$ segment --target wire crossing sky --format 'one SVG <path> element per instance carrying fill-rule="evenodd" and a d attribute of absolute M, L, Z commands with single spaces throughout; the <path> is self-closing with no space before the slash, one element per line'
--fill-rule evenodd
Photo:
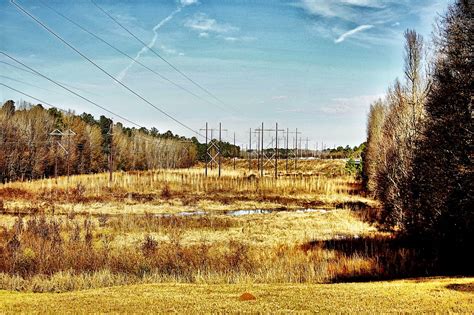
<path fill-rule="evenodd" d="M 248 139 L 248 129 L 258 127 L 262 120 L 267 126 L 278 122 L 280 127 L 303 130 L 303 137 L 330 145 L 356 145 L 365 140 L 366 114 L 371 102 L 384 95 L 386 87 L 403 74 L 403 31 L 408 28 L 415 29 L 429 40 L 435 18 L 446 10 L 449 0 L 333 0 L 329 1 L 315 0 L 229 0 L 180 0 L 146 1 L 94 0 L 100 7 L 167 61 L 198 84 L 193 84 L 134 38 L 89 1 L 48 0 L 47 4 L 96 35 L 85 32 L 38 1 L 32 0 L 15 1 L 44 22 L 62 37 L 127 86 L 193 130 L 200 130 L 207 120 L 214 128 L 221 121 L 224 129 L 237 131 L 237 138 Z M 85 91 L 96 102 L 146 127 L 156 126 L 162 132 L 169 130 L 187 136 L 193 136 L 192 132 L 167 118 L 127 91 L 36 24 L 7 1 L 1 1 L 0 6 L 0 49 L 63 84 Z M 68 94 L 47 80 L 4 63 L 12 61 L 0 55 L 0 75 L 9 78 L 8 85 L 59 107 L 74 109 L 77 113 L 88 112 L 98 116 L 105 113 L 86 101 Z M 9 99 L 37 101 L 4 86 L 0 86 L 1 101 Z M 175 83 L 168 82 L 139 64 L 132 64 L 130 56 Z M 207 104 L 200 99 L 225 107 L 227 111 Z M 111 43 L 118 51 L 106 44 Z M 205 87 L 211 94 L 199 87 Z"/>

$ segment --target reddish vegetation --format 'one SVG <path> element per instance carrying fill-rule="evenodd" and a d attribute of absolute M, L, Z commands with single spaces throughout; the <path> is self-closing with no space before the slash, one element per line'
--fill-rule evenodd
<path fill-rule="evenodd" d="M 32 197 L 30 193 L 26 190 L 18 188 L 4 187 L 6 188 L 0 188 L 0 198 L 8 199 L 29 199 Z"/>

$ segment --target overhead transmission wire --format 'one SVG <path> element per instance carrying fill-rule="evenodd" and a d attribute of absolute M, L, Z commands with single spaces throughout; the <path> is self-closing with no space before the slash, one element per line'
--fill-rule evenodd
<path fill-rule="evenodd" d="M 27 93 L 0 82 L 0 86 L 1 85 L 16 92 L 35 100 L 39 101 L 42 105 L 46 105 L 50 107 L 55 108 L 64 112 L 68 112 L 68 111 L 38 98 Z M 160 144 L 162 139 L 158 138 L 154 140 L 145 138 L 141 135 L 134 135 L 134 137 L 138 137 L 137 138 L 147 142 L 150 143 L 158 145 Z M 0 143 L 1 144 L 9 144 L 22 143 L 19 141 L 9 141 L 11 142 L 6 142 Z M 120 118 L 123 118 L 115 113 L 109 112 L 116 116 Z M 38 143 L 49 142 L 49 140 L 45 141 L 34 142 L 34 143 Z M 137 126 L 142 128 L 146 128 L 145 127 L 135 124 Z M 128 121 L 132 123 L 134 122 Z"/>
<path fill-rule="evenodd" d="M 117 83 L 133 94 L 152 107 L 181 126 L 187 129 L 195 134 L 199 136 L 205 137 L 197 131 L 177 119 L 162 109 L 158 107 L 149 101 L 144 97 L 117 79 L 107 71 L 100 66 L 64 39 L 50 28 L 29 12 L 20 5 L 13 0 L 9 1 L 18 8 L 22 12 L 28 16 L 47 31 L 58 39 L 78 54 L 83 58 L 100 70 L 109 77 Z"/>
<path fill-rule="evenodd" d="M 7 65 L 11 67 L 30 74 L 37 75 L 37 74 L 33 72 L 15 65 L 4 61 L 0 60 L 0 63 L 3 64 Z M 59 82 L 62 83 L 64 85 L 79 91 L 90 94 L 95 95 L 95 94 L 88 91 L 83 90 L 74 86 L 67 84 L 63 82 Z"/>
<path fill-rule="evenodd" d="M 170 67 L 194 85 L 220 103 L 228 107 L 237 112 L 237 110 L 230 105 L 226 103 L 216 96 L 213 93 L 183 72 L 176 66 L 169 61 L 142 40 L 127 28 L 115 18 L 100 6 L 93 0 L 90 0 L 92 4 L 96 7 L 113 21 L 124 30 L 129 34 L 142 45 L 152 52 L 155 55 L 164 62 Z"/>
<path fill-rule="evenodd" d="M 129 119 L 117 114 L 103 106 L 87 98 L 72 90 L 60 83 L 41 73 L 17 59 L 2 51 L 0 51 L 0 55 L 1 54 L 12 60 L 33 72 L 39 76 L 66 90 L 71 93 L 78 97 L 95 106 L 107 112 L 132 124 L 141 128 L 142 126 L 134 122 Z"/>
<path fill-rule="evenodd" d="M 240 114 L 237 109 L 221 100 L 211 92 L 200 84 L 191 78 L 183 72 L 176 66 L 170 62 L 160 54 L 154 49 L 147 44 L 136 35 L 127 28 L 115 18 L 100 6 L 93 0 L 90 0 L 94 6 L 95 6 L 102 12 L 130 35 L 144 47 L 149 50 L 160 59 L 163 61 L 174 70 L 194 85 L 220 103 L 224 105 L 229 107 L 234 113 Z M 142 64 L 134 58 L 132 58 L 137 64 Z M 230 143 L 233 142 L 229 139 L 226 140 Z M 223 109 L 220 105 L 219 108 Z M 240 140 L 239 140 L 241 142 L 245 142 Z"/>
<path fill-rule="evenodd" d="M 202 97 L 183 86 L 177 83 L 151 68 L 138 60 L 137 60 L 119 48 L 115 46 L 95 33 L 60 12 L 41 0 L 39 2 L 69 22 L 108 46 L 117 52 L 136 63 L 166 81 L 178 88 L 195 97 L 202 101 L 214 106 L 217 106 L 223 110 L 228 111 L 223 107 L 218 105 Z"/>
<path fill-rule="evenodd" d="M 5 87 L 18 93 L 31 98 L 38 101 L 42 104 L 44 104 L 51 107 L 56 108 L 57 108 L 64 111 L 64 110 L 53 105 L 47 102 L 35 97 L 28 94 L 12 87 L 8 85 L 1 82 L 0 81 L 0 85 L 4 86 Z"/>
<path fill-rule="evenodd" d="M 24 81 L 13 78 L 8 76 L 0 75 L 0 78 L 2 78 L 19 83 L 33 87 L 50 92 L 54 92 L 54 91 L 38 86 Z"/>

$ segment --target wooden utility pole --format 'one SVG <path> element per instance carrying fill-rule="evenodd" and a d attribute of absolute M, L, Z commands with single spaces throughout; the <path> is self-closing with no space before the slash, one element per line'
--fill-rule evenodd
<path fill-rule="evenodd" d="M 111 122 L 108 134 L 110 143 L 109 144 L 109 183 L 112 183 L 113 179 L 114 157 L 113 159 L 114 154 L 113 147 L 113 134 L 114 136 L 113 129 L 113 122 Z"/>
<path fill-rule="evenodd" d="M 275 179 L 279 178 L 278 177 L 278 123 L 276 123 L 275 134 Z"/>
<path fill-rule="evenodd" d="M 263 163 L 264 151 L 264 124 L 262 121 L 261 130 L 261 154 L 260 165 L 261 177 L 265 176 L 264 175 L 264 167 Z"/>
<path fill-rule="evenodd" d="M 305 149 L 305 157 L 308 157 L 309 145 L 309 139 L 307 136 L 306 140 Z"/>
<path fill-rule="evenodd" d="M 54 168 L 55 179 L 57 179 L 58 171 L 58 147 L 60 147 L 60 140 L 63 134 L 60 130 L 56 129 L 54 131 L 49 134 L 49 135 L 54 137 L 56 141 L 55 152 L 55 170 Z"/>
<path fill-rule="evenodd" d="M 219 137 L 218 154 L 218 175 L 220 178 L 221 174 L 221 145 L 222 147 L 221 138 L 221 123 L 219 123 Z"/>
<path fill-rule="evenodd" d="M 205 175 L 207 178 L 208 172 L 208 152 L 207 154 L 208 146 L 208 124 L 206 121 L 205 133 L 206 141 L 206 145 L 205 162 Z"/>
<path fill-rule="evenodd" d="M 250 128 L 249 137 L 249 152 L 248 150 L 249 156 L 248 155 L 249 164 L 249 171 L 251 171 L 252 155 L 252 128 Z"/>
<path fill-rule="evenodd" d="M 286 174 L 288 174 L 288 166 L 289 150 L 289 128 L 287 128 L 286 137 Z"/>
<path fill-rule="evenodd" d="M 298 128 L 296 128 L 295 135 L 296 138 L 295 143 L 296 147 L 295 158 L 295 174 L 297 170 L 298 151 Z"/>
<path fill-rule="evenodd" d="M 257 145 L 256 149 L 257 153 L 257 172 L 261 171 L 260 170 L 260 158 L 261 154 L 260 147 L 260 132 L 258 128 L 253 132 L 256 134 L 257 138 Z"/>
<path fill-rule="evenodd" d="M 236 167 L 236 150 L 235 135 L 235 131 L 233 134 L 233 146 L 234 144 L 233 151 L 233 168 L 235 171 Z"/>

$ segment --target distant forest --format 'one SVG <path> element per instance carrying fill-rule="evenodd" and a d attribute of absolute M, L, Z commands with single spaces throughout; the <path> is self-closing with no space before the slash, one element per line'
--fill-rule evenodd
<path fill-rule="evenodd" d="M 176 135 L 169 131 L 160 134 L 156 128 L 147 129 L 143 128 L 138 129 L 125 127 L 120 123 L 112 124 L 112 120 L 102 115 L 97 121 L 91 114 L 84 113 L 78 116 L 71 112 L 64 112 L 54 108 L 45 109 L 42 105 L 34 105 L 24 102 L 17 108 L 14 102 L 9 99 L 0 110 L 0 182 L 16 180 L 32 179 L 57 175 L 65 175 L 69 169 L 70 174 L 78 174 L 102 172 L 109 169 L 109 155 L 113 149 L 113 164 L 114 170 L 142 170 L 155 168 L 188 167 L 194 164 L 197 158 L 196 146 L 192 140 Z"/>
<path fill-rule="evenodd" d="M 192 166 L 198 161 L 204 161 L 206 157 L 206 143 L 200 143 L 196 137 L 188 138 L 174 134 L 170 130 L 160 134 L 157 128 L 128 128 L 119 122 L 113 123 L 111 119 L 101 115 L 98 120 L 91 114 L 85 113 L 78 115 L 71 111 L 64 111 L 53 107 L 46 109 L 40 104 L 36 105 L 23 101 L 17 103 L 8 99 L 0 109 L 0 182 L 33 179 L 64 175 L 69 174 L 82 174 L 102 172 L 109 170 L 111 151 L 113 158 L 113 169 L 122 171 L 164 168 L 183 168 Z M 222 140 L 220 146 L 223 157 L 239 156 L 240 148 Z"/>

